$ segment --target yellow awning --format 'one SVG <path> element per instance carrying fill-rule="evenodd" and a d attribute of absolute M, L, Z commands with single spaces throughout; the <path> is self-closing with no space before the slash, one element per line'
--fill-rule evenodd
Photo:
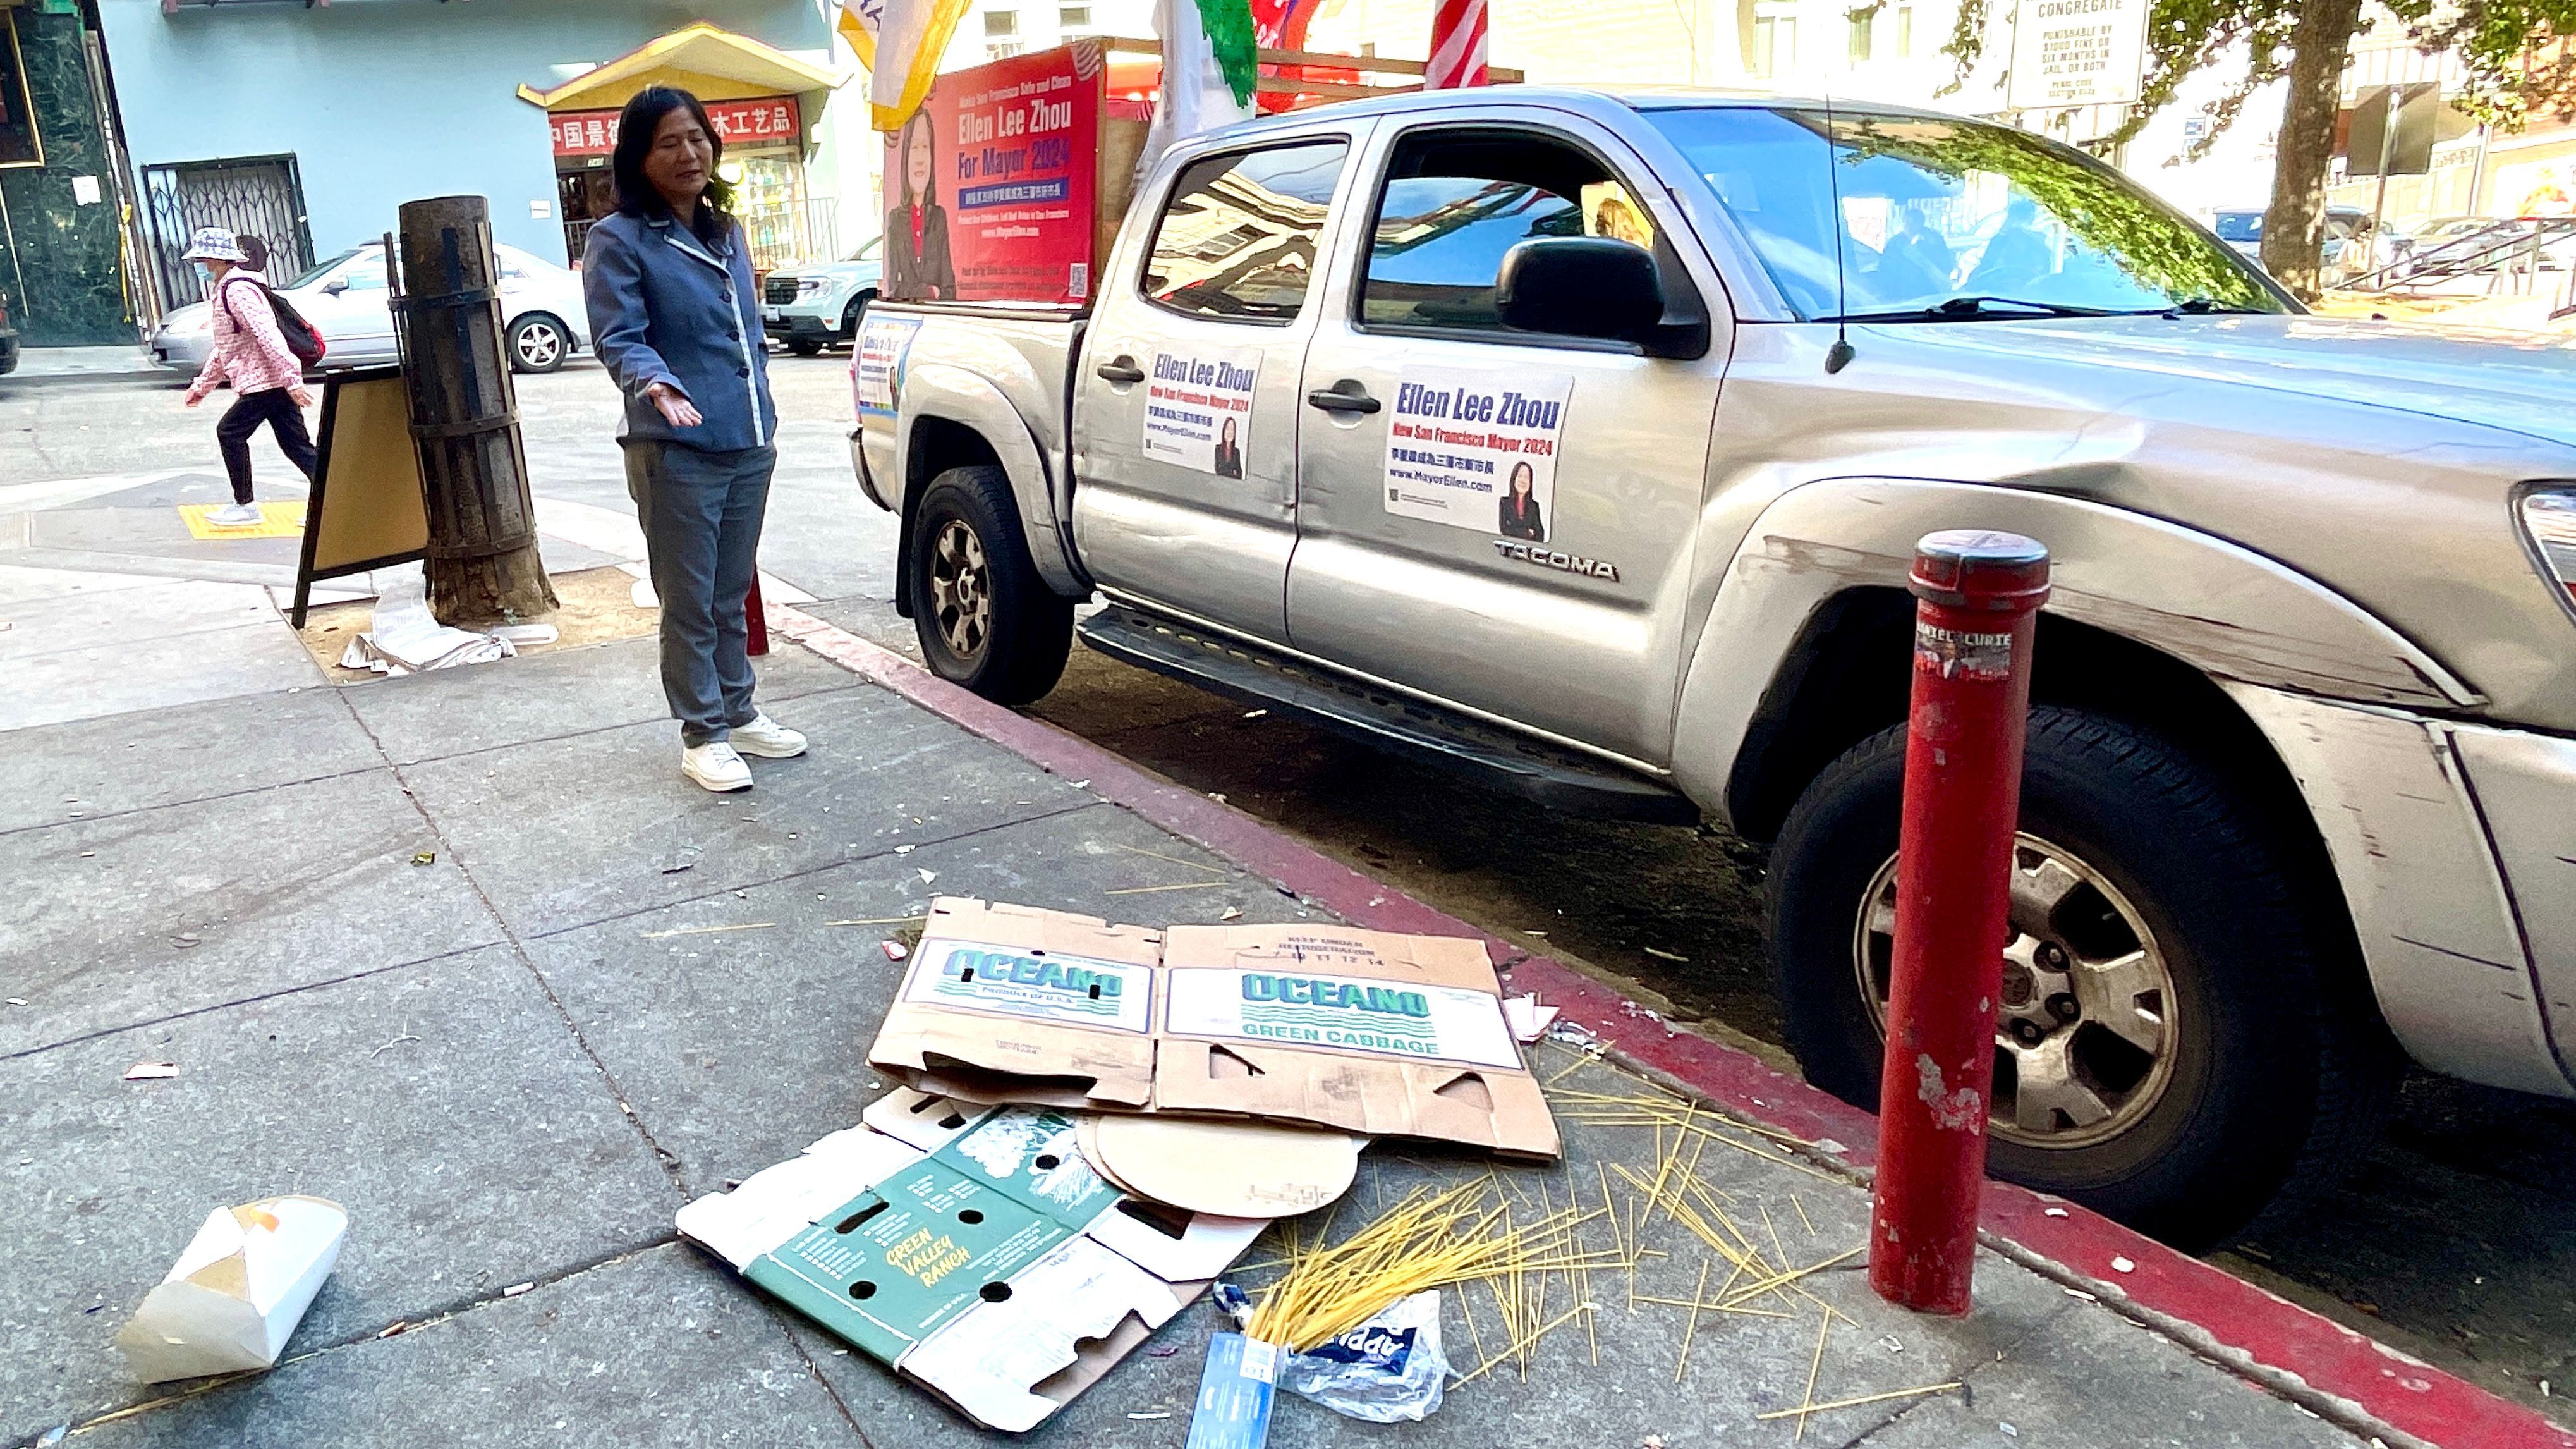
<path fill-rule="evenodd" d="M 522 84 L 516 93 L 523 100 L 551 111 L 616 109 L 649 85 L 662 84 L 686 89 L 704 100 L 728 100 L 832 90 L 845 78 L 796 59 L 754 39 L 700 21 L 667 34 L 547 91 Z"/>

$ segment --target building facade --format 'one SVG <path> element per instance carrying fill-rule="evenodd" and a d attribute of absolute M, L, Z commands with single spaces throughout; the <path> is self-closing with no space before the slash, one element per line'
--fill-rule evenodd
<path fill-rule="evenodd" d="M 811 88 L 793 98 L 792 134 L 759 132 L 782 124 L 776 107 L 739 107 L 751 129 L 731 141 L 728 169 L 758 159 L 757 199 L 778 208 L 834 204 L 846 152 L 873 163 L 873 146 L 845 144 L 844 125 L 865 136 L 864 106 L 833 107 L 832 0 L 503 0 L 451 5 L 438 0 L 221 0 L 94 0 L 113 77 L 141 233 L 139 265 L 153 303 L 165 308 L 196 300 L 202 287 L 178 257 L 190 229 L 209 223 L 263 236 L 280 277 L 390 231 L 406 199 L 473 193 L 489 198 L 495 239 L 567 263 L 580 227 L 568 227 L 566 211 L 595 205 L 606 158 L 584 125 L 653 78 L 651 65 L 630 65 L 632 85 L 577 84 L 699 23 L 797 62 Z M 720 76 L 700 87 L 749 101 L 772 93 Z"/>
<path fill-rule="evenodd" d="M 132 341 L 136 311 L 126 266 L 122 171 L 115 161 L 112 110 L 103 58 L 91 17 L 76 0 L 0 0 L 0 291 L 25 345 L 43 347 Z"/>

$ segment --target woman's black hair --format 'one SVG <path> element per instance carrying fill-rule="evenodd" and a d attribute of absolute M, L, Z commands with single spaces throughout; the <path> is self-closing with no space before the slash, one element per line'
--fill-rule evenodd
<path fill-rule="evenodd" d="M 1526 471 L 1531 477 L 1531 497 L 1535 498 L 1535 483 L 1534 466 L 1524 459 L 1515 461 L 1514 467 L 1507 477 L 1506 489 L 1507 495 L 1515 490 L 1514 486 L 1518 483 L 1520 476 Z"/>
<path fill-rule="evenodd" d="M 674 110 L 686 109 L 705 132 L 712 148 L 707 186 L 694 217 L 686 219 L 692 230 L 710 249 L 721 244 L 734 227 L 732 185 L 720 175 L 724 144 L 699 99 L 685 90 L 656 85 L 640 90 L 623 107 L 612 163 L 619 208 L 624 214 L 652 218 L 670 215 L 669 205 L 646 177 L 643 167 L 662 121 Z"/>
<path fill-rule="evenodd" d="M 896 205 L 928 208 L 937 205 L 938 181 L 936 154 L 936 132 L 930 130 L 930 111 L 925 107 L 904 123 L 896 138 L 894 174 L 901 188 Z M 915 125 L 922 126 L 932 143 L 933 161 L 929 183 L 919 195 L 912 194 L 909 172 L 910 141 Z"/>
<path fill-rule="evenodd" d="M 265 273 L 270 254 L 268 246 L 262 238 L 249 233 L 236 233 L 236 242 L 245 254 L 244 267 Z"/>

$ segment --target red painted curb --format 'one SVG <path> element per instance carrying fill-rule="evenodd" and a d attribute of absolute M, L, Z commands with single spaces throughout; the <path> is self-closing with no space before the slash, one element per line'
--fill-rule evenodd
<path fill-rule="evenodd" d="M 1537 956 L 1326 857 L 1223 802 L 1161 780 L 1086 740 L 973 695 L 902 657 L 792 608 L 772 603 L 768 615 L 774 632 L 1047 769 L 1365 928 L 1480 938 L 1517 988 L 1531 991 L 1629 1058 L 1684 1083 L 1735 1114 L 1814 1143 L 1859 1169 L 1875 1160 L 1876 1118 L 1731 1048 L 1671 1026 L 1609 987 L 1546 956 Z M 2576 1449 L 2576 1432 L 2081 1207 L 2007 1183 L 1988 1181 L 1980 1214 L 1984 1231 L 2092 1281 L 2099 1295 L 2196 1328 L 2220 1351 L 2359 1407 L 2365 1414 L 2444 1449 Z"/>

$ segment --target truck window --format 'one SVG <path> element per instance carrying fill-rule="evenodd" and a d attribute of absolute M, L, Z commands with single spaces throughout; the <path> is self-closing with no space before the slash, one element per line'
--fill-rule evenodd
<path fill-rule="evenodd" d="M 1493 298 L 1503 257 L 1517 243 L 1535 238 L 1601 236 L 1653 248 L 1654 233 L 1649 214 L 1632 193 L 1598 161 L 1578 148 L 1534 132 L 1444 129 L 1417 133 L 1397 143 L 1381 190 L 1361 302 L 1363 323 L 1503 330 Z"/>
<path fill-rule="evenodd" d="M 1804 320 L 1822 320 L 1838 314 L 1929 321 L 2017 315 L 2010 310 L 1945 309 L 1945 304 L 1970 296 L 2107 312 L 2155 312 L 2186 305 L 2235 311 L 2280 312 L 2286 304 L 2237 253 L 2219 244 L 2129 179 L 2072 149 L 2025 132 L 1969 120 L 1845 111 L 1830 123 L 1819 112 L 1791 106 L 1693 105 L 1648 110 L 1647 120 L 1671 139 L 1744 232 L 1786 299 Z"/>
<path fill-rule="evenodd" d="M 1310 289 L 1319 239 L 1348 144 L 1335 140 L 1209 157 L 1190 165 L 1179 179 L 1157 223 L 1141 289 L 1153 304 L 1186 315 L 1281 326 L 1295 318 Z"/>

